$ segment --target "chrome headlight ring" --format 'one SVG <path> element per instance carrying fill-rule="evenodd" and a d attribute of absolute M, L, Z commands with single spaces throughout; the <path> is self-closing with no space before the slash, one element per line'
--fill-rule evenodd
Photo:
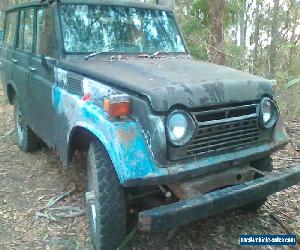
<path fill-rule="evenodd" d="M 192 138 L 193 137 L 196 130 L 196 125 L 194 120 L 190 114 L 182 110 L 175 110 L 169 114 L 166 119 L 166 131 L 168 140 L 172 145 L 177 146 L 182 146 L 188 143 Z"/>
<path fill-rule="evenodd" d="M 268 97 L 263 97 L 260 104 L 260 124 L 263 129 L 269 129 L 274 127 L 277 121 L 279 116 L 279 112 L 276 104 L 272 99 Z"/>

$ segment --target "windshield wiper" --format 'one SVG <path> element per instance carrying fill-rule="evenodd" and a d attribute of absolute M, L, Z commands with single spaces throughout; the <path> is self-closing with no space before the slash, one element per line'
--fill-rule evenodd
<path fill-rule="evenodd" d="M 90 54 L 86 56 L 85 55 L 85 60 L 89 60 L 88 59 L 98 55 L 102 55 L 101 54 L 110 52 L 114 49 L 111 49 L 107 51 L 95 52 Z"/>

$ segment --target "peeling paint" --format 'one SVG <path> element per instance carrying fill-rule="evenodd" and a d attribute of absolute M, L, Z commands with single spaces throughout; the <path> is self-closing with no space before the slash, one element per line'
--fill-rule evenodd
<path fill-rule="evenodd" d="M 112 95 L 119 94 L 120 92 L 106 85 L 101 84 L 101 83 L 88 78 L 84 78 L 82 81 L 83 89 L 84 94 L 88 94 L 91 99 L 97 104 L 102 106 L 105 98 L 110 96 Z"/>
<path fill-rule="evenodd" d="M 84 102 L 78 95 L 72 95 L 65 90 L 58 87 L 53 88 L 54 105 L 58 113 L 66 117 L 68 121 L 68 138 L 73 128 L 78 126 L 85 128 L 95 135 L 103 144 L 107 150 L 113 162 L 120 180 L 122 183 L 129 179 L 143 178 L 149 173 L 159 173 L 159 169 L 155 165 L 152 156 L 146 143 L 142 128 L 137 122 L 130 119 L 120 120 L 111 120 L 101 107 L 92 102 Z"/>
<path fill-rule="evenodd" d="M 123 128 L 122 128 L 118 130 L 117 133 L 118 138 L 121 140 L 124 145 L 128 147 L 131 146 L 132 143 L 135 137 L 135 135 L 136 131 L 132 128 L 129 128 L 129 130 L 127 130 Z"/>
<path fill-rule="evenodd" d="M 196 161 L 192 160 L 189 162 L 160 166 L 155 163 L 152 153 L 147 144 L 145 133 L 139 123 L 130 119 L 120 120 L 111 120 L 103 110 L 102 108 L 91 102 L 85 102 L 81 100 L 79 96 L 69 94 L 68 92 L 58 87 L 54 88 L 54 103 L 58 113 L 62 114 L 68 117 L 69 125 L 68 136 L 70 135 L 72 128 L 79 126 L 85 128 L 95 135 L 103 144 L 107 150 L 112 160 L 121 183 L 124 185 L 137 185 L 135 181 L 141 181 L 141 183 L 145 183 L 152 178 L 162 178 L 166 177 L 170 180 L 175 179 L 179 176 L 184 176 L 194 172 L 199 174 L 202 170 L 206 170 L 214 171 L 216 165 L 222 165 L 225 167 L 231 162 L 236 162 L 240 164 L 238 160 L 251 158 L 269 153 L 273 150 L 285 144 L 286 140 L 284 135 L 282 135 L 282 126 L 279 122 L 273 137 L 273 142 L 241 150 L 237 152 L 231 152 L 220 155 L 199 159 Z M 150 119 L 156 119 L 157 123 L 157 130 L 164 130 L 163 120 L 157 121 L 158 118 L 153 117 Z M 154 146 L 151 140 L 151 135 L 147 135 L 149 145 L 150 143 L 150 148 Z"/>
<path fill-rule="evenodd" d="M 58 85 L 64 87 L 64 89 L 67 85 L 67 77 L 68 73 L 67 71 L 60 68 L 55 68 L 54 70 L 55 74 L 55 78 Z"/>

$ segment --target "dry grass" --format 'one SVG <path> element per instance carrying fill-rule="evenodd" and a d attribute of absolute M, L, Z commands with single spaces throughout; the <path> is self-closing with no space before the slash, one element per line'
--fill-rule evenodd
<path fill-rule="evenodd" d="M 280 97 L 278 102 L 280 107 L 281 112 L 284 118 L 287 119 L 291 119 L 295 118 L 300 117 L 300 84 L 297 85 L 291 88 L 287 91 Z"/>

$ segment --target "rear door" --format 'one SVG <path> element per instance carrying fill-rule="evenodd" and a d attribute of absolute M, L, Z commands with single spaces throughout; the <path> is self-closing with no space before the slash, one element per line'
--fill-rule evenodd
<path fill-rule="evenodd" d="M 54 68 L 56 65 L 56 55 L 54 43 L 55 37 L 54 29 L 53 10 L 50 6 L 45 6 L 36 10 L 35 34 L 34 51 L 31 60 L 31 64 L 29 68 L 30 72 L 29 88 L 30 90 L 30 104 L 33 126 L 33 130 L 50 146 L 55 146 L 55 123 L 56 119 L 54 107 L 52 104 L 52 90 L 55 85 L 54 76 Z"/>
<path fill-rule="evenodd" d="M 30 105 L 29 98 L 30 98 L 29 93 L 28 85 L 29 79 L 29 69 L 31 58 L 33 46 L 34 12 L 33 8 L 27 8 L 25 9 L 21 9 L 19 15 L 18 35 L 17 37 L 16 48 L 14 56 L 13 76 L 13 80 L 17 87 L 19 93 L 18 100 L 21 106 L 22 112 L 26 121 L 29 126 L 31 125 L 29 105 Z"/>
<path fill-rule="evenodd" d="M 6 84 L 10 82 L 12 82 L 12 71 L 15 60 L 14 56 L 15 50 L 16 34 L 17 28 L 18 12 L 15 11 L 11 12 L 13 11 L 6 13 L 5 25 L 4 38 L 1 51 L 1 67 L 2 67 L 1 71 L 2 80 L 4 84 Z"/>

